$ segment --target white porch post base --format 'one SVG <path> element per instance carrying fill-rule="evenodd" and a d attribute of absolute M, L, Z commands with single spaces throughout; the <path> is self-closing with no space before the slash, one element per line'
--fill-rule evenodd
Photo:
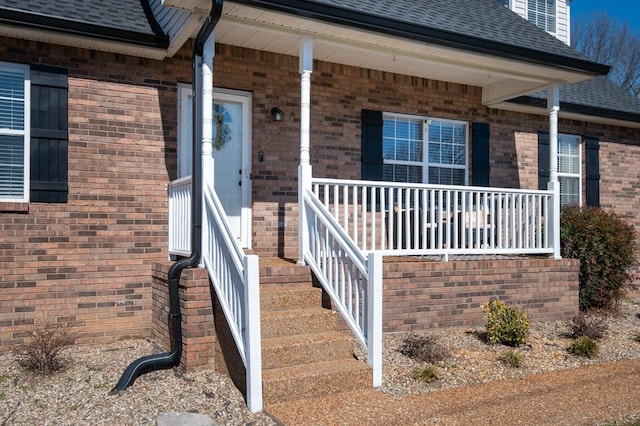
<path fill-rule="evenodd" d="M 312 173 L 312 166 L 309 164 L 301 164 L 298 168 L 298 230 L 299 235 L 298 242 L 298 265 L 305 265 L 304 255 L 309 243 L 309 234 L 307 224 L 307 218 L 304 203 L 304 191 L 307 189 L 311 189 Z"/>
<path fill-rule="evenodd" d="M 383 324 L 382 320 L 383 300 L 383 256 L 379 253 L 369 253 L 368 258 L 369 273 L 368 280 L 368 296 L 367 329 L 368 333 L 367 338 L 368 362 L 373 371 L 373 387 L 377 388 L 382 385 L 383 375 L 382 346 Z"/>
<path fill-rule="evenodd" d="M 552 245 L 553 251 L 553 257 L 556 259 L 561 259 L 560 240 L 560 185 L 558 181 L 549 181 L 547 187 L 547 189 L 553 192 L 550 209 L 549 230 L 549 240 Z"/>
<path fill-rule="evenodd" d="M 246 369 L 247 404 L 249 409 L 252 413 L 257 413 L 263 410 L 262 366 L 261 356 L 260 303 L 259 266 L 258 256 L 255 255 L 245 256 L 245 284 L 247 291 L 245 297 L 246 331 L 245 344 L 248 349 L 246 355 L 247 364 Z"/>

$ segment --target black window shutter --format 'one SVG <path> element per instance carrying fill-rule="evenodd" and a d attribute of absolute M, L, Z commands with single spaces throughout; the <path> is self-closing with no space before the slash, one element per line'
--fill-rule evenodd
<path fill-rule="evenodd" d="M 490 127 L 488 123 L 472 123 L 472 169 L 471 184 L 475 186 L 489 186 L 490 182 L 490 144 Z"/>
<path fill-rule="evenodd" d="M 600 173 L 599 172 L 599 140 L 596 138 L 586 137 L 586 204 L 589 206 L 599 207 L 600 203 L 599 190 Z"/>
<path fill-rule="evenodd" d="M 47 66 L 33 65 L 30 72 L 31 86 L 31 120 L 30 161 L 30 202 L 66 203 L 68 198 L 68 78 L 66 70 Z"/>
<path fill-rule="evenodd" d="M 548 183 L 550 176 L 550 155 L 549 134 L 546 132 L 538 132 L 538 181 L 539 179 L 538 189 L 545 190 L 547 189 Z"/>
<path fill-rule="evenodd" d="M 382 180 L 383 150 L 382 140 L 383 138 L 383 114 L 381 111 L 367 110 L 363 109 L 361 115 L 361 131 L 362 179 L 367 180 L 374 180 L 378 181 Z"/>

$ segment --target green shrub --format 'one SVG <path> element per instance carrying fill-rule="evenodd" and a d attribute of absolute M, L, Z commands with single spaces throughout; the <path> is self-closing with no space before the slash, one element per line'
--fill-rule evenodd
<path fill-rule="evenodd" d="M 512 350 L 509 350 L 504 352 L 500 355 L 499 360 L 505 364 L 515 368 L 521 367 L 524 361 L 522 355 Z"/>
<path fill-rule="evenodd" d="M 585 336 L 581 336 L 575 340 L 569 348 L 569 352 L 582 357 L 591 358 L 595 356 L 599 352 L 599 348 L 598 343 L 594 340 L 590 338 Z"/>
<path fill-rule="evenodd" d="M 449 355 L 448 350 L 438 343 L 434 337 L 426 335 L 423 336 L 411 333 L 405 337 L 399 351 L 404 355 L 421 362 L 435 363 L 444 360 Z"/>
<path fill-rule="evenodd" d="M 608 327 L 604 318 L 592 316 L 588 316 L 582 313 L 574 317 L 573 317 L 569 325 L 570 327 L 572 336 L 576 338 L 584 336 L 594 340 L 598 340 L 605 336 Z"/>
<path fill-rule="evenodd" d="M 630 268 L 636 261 L 638 250 L 635 228 L 613 212 L 608 212 L 599 208 L 582 208 L 575 206 L 567 206 L 562 209 L 561 222 L 561 255 L 566 258 L 576 258 L 580 260 L 580 280 L 579 302 L 581 310 L 596 308 L 609 310 L 615 307 L 623 293 L 624 287 L 630 283 L 633 277 Z"/>
<path fill-rule="evenodd" d="M 424 368 L 417 371 L 416 374 L 416 378 L 423 381 L 427 383 L 432 383 L 440 379 L 439 378 L 439 377 L 436 370 L 434 366 L 429 366 Z"/>
<path fill-rule="evenodd" d="M 526 314 L 523 310 L 513 307 L 509 307 L 497 300 L 493 300 L 483 306 L 483 310 L 486 322 L 487 338 L 488 342 L 492 344 L 500 343 L 509 346 L 520 346 L 526 343 L 530 326 L 528 318 Z"/>

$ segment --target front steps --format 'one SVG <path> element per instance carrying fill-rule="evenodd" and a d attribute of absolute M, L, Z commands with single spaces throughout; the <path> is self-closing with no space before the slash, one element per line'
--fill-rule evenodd
<path fill-rule="evenodd" d="M 282 259 L 261 259 L 260 263 L 263 385 L 263 398 L 265 406 L 281 402 L 314 397 L 372 386 L 372 372 L 368 365 L 355 359 L 353 353 L 355 341 L 348 332 L 340 331 L 340 315 L 322 307 L 322 290 L 312 286 L 310 269 Z"/>

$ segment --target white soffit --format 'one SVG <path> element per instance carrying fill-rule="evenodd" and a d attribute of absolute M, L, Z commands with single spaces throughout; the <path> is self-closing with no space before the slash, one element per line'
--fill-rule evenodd
<path fill-rule="evenodd" d="M 207 13 L 211 8 L 211 0 L 161 0 L 161 5 L 167 7 L 171 7 L 184 10 L 191 12 L 198 11 L 203 11 Z"/>
<path fill-rule="evenodd" d="M 483 103 L 489 105 L 543 88 L 558 82 L 580 82 L 592 76 L 492 56 L 439 46 L 318 21 L 233 3 L 225 1 L 222 17 L 216 28 L 216 42 L 237 46 L 289 55 L 298 56 L 300 39 L 305 35 L 314 38 L 314 58 L 325 61 L 443 81 L 483 87 Z"/>

